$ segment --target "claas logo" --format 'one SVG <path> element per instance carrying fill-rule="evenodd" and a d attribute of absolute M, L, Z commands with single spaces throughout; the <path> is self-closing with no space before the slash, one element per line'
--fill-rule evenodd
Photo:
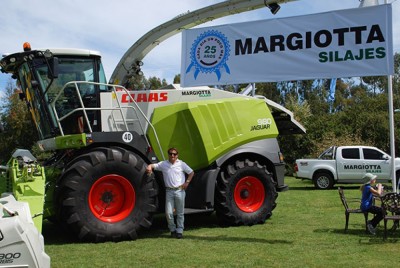
<path fill-rule="evenodd" d="M 155 93 L 138 93 L 122 94 L 121 101 L 123 103 L 130 103 L 134 101 L 137 102 L 164 102 L 168 100 L 168 93 L 166 92 L 157 93 L 153 92 Z"/>

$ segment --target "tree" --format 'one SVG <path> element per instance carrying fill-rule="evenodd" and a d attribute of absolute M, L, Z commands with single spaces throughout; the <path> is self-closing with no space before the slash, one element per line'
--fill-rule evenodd
<path fill-rule="evenodd" d="M 173 84 L 180 84 L 180 74 L 179 74 L 175 75 L 175 76 L 173 80 Z"/>
<path fill-rule="evenodd" d="M 297 135 L 281 136 L 281 135 L 277 137 L 280 144 L 281 151 L 284 155 L 286 164 L 286 171 L 291 174 L 293 173 L 292 167 L 295 160 L 300 157 L 310 154 L 309 148 L 310 149 L 312 148 L 310 139 L 308 139 L 306 135 Z M 311 115 L 310 107 L 306 101 L 300 104 L 296 96 L 291 95 L 286 98 L 286 108 L 290 110 L 294 113 L 295 119 L 300 123 L 304 124 L 312 114 Z"/>
<path fill-rule="evenodd" d="M 149 77 L 148 81 L 148 85 L 147 89 L 159 89 L 165 86 L 167 86 L 167 83 L 165 79 L 161 80 L 160 78 L 154 77 Z"/>
<path fill-rule="evenodd" d="M 281 103 L 281 96 L 280 91 L 277 86 L 277 83 L 260 83 L 256 85 L 256 94 L 265 96 L 267 98 L 275 102 L 280 103 Z"/>
<path fill-rule="evenodd" d="M 0 163 L 6 162 L 10 158 L 13 151 L 17 148 L 21 148 L 30 149 L 37 140 L 37 135 L 36 128 L 32 121 L 25 102 L 20 100 L 19 95 L 19 91 L 13 87 L 12 81 L 9 81 L 6 87 L 5 100 L 1 107 L 2 112 L 1 121 L 4 127 L 4 132 L 0 133 Z"/>
<path fill-rule="evenodd" d="M 383 150 L 388 151 L 389 147 L 389 134 L 387 100 L 387 94 L 368 93 L 367 91 L 363 91 L 359 89 L 352 99 L 351 99 L 346 107 L 341 112 L 337 114 L 337 124 L 343 128 L 343 132 L 346 131 L 349 133 L 357 133 L 365 144 L 371 144 Z"/>
<path fill-rule="evenodd" d="M 135 75 L 130 78 L 129 79 L 127 85 L 124 86 L 129 90 L 141 90 L 146 88 L 147 81 L 145 77 L 140 75 Z"/>

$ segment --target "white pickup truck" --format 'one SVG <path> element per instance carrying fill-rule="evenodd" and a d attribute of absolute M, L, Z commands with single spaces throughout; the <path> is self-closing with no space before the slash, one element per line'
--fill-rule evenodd
<path fill-rule="evenodd" d="M 299 179 L 308 179 L 313 181 L 316 189 L 328 189 L 333 187 L 337 183 L 363 183 L 362 178 L 365 173 L 371 173 L 377 175 L 377 182 L 391 182 L 390 156 L 377 148 L 366 146 L 332 146 L 326 150 L 316 159 L 297 159 L 294 167 L 295 171 L 294 176 Z M 400 158 L 395 158 L 396 179 L 399 180 L 400 174 Z"/>

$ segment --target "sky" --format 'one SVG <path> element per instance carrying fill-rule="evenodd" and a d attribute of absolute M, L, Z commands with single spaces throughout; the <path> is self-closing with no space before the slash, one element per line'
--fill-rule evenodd
<path fill-rule="evenodd" d="M 108 80 L 119 61 L 126 51 L 140 38 L 149 31 L 181 14 L 221 2 L 221 0 L 170 0 L 166 1 L 158 0 L 118 0 L 114 1 L 104 0 L 34 0 L 30 1 L 14 0 L 1 0 L 0 25 L 0 55 L 22 51 L 22 44 L 29 41 L 33 49 L 54 48 L 80 48 L 94 50 L 101 52 L 104 69 Z M 272 15 L 269 10 L 265 8 L 221 18 L 198 26 L 203 27 L 249 21 L 297 16 L 350 8 L 357 8 L 360 4 L 358 0 L 300 0 L 281 4 L 281 8 L 277 15 Z M 156 76 L 172 84 L 174 76 L 180 73 L 181 53 L 181 34 L 177 34 L 163 42 L 150 52 L 144 59 L 142 69 L 146 77 Z M 395 52 L 400 52 L 400 16 L 393 15 L 393 39 Z M 0 99 L 11 76 L 0 73 Z M 400 1 L 394 0 L 387 0 L 393 7 L 393 14 L 400 14 Z M 381 4 L 386 1 L 378 0 Z"/>

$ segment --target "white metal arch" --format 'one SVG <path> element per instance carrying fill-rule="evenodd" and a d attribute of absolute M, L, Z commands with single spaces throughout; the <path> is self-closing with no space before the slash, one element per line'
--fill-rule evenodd
<path fill-rule="evenodd" d="M 116 67 L 110 79 L 110 83 L 124 85 L 130 77 L 134 75 L 138 69 L 138 63 L 155 47 L 168 38 L 182 31 L 207 22 L 213 20 L 223 17 L 236 14 L 261 8 L 269 4 L 275 3 L 279 3 L 279 4 L 298 0 L 229 0 L 180 15 L 165 23 L 158 26 L 147 33 L 131 46 L 124 55 Z"/>

